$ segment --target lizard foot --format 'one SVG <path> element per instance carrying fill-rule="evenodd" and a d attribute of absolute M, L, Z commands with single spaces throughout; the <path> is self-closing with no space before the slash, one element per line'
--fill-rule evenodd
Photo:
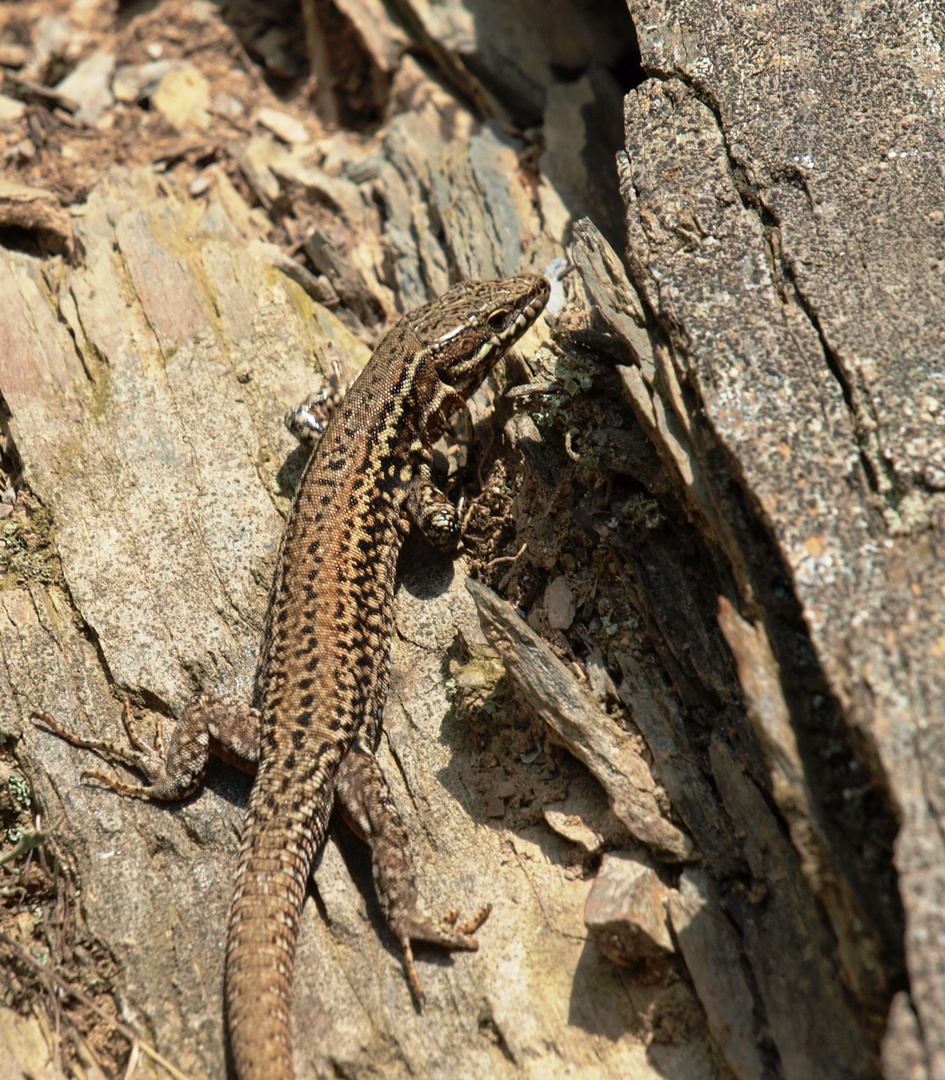
<path fill-rule="evenodd" d="M 451 908 L 440 922 L 432 921 L 416 913 L 403 916 L 397 920 L 397 926 L 393 928 L 398 937 L 403 951 L 405 971 L 407 979 L 418 1005 L 422 1008 L 425 1002 L 425 997 L 416 967 L 412 946 L 412 941 L 420 941 L 451 949 L 478 951 L 478 941 L 472 936 L 486 920 L 491 912 L 493 905 L 487 904 L 480 908 L 473 918 L 457 926 L 458 910 Z"/>
<path fill-rule="evenodd" d="M 312 394 L 303 403 L 285 414 L 285 425 L 292 435 L 302 444 L 312 446 L 317 444 L 331 416 L 345 395 L 346 389 L 341 379 L 341 369 L 337 360 L 333 360 L 331 372 L 323 389 Z"/>
<path fill-rule="evenodd" d="M 91 780 L 102 786 L 127 796 L 145 799 L 180 798 L 181 794 L 165 794 L 166 778 L 165 760 L 166 754 L 162 723 L 158 723 L 154 748 L 146 743 L 135 730 L 129 699 L 124 698 L 122 717 L 126 733 L 133 750 L 129 750 L 105 740 L 87 739 L 67 730 L 49 713 L 42 710 L 31 711 L 30 719 L 74 747 L 92 750 L 107 761 L 117 761 L 143 774 L 148 779 L 149 784 L 129 784 L 98 770 L 86 770 L 81 773 L 82 781 Z"/>

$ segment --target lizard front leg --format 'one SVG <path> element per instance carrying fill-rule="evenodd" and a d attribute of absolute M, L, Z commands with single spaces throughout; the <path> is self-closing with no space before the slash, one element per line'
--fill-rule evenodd
<path fill-rule="evenodd" d="M 339 767 L 335 783 L 336 802 L 351 829 L 371 846 L 373 880 L 382 911 L 389 926 L 401 945 L 407 978 L 418 1003 L 422 1005 L 425 999 L 413 956 L 412 941 L 423 941 L 449 949 L 478 950 L 478 943 L 472 935 L 484 923 L 491 911 L 491 905 L 485 905 L 466 924 L 456 925 L 456 912 L 452 909 L 440 922 L 419 912 L 416 878 L 406 830 L 398 813 L 385 777 L 374 755 L 357 742 L 350 749 Z"/>
<path fill-rule="evenodd" d="M 240 699 L 228 696 L 202 693 L 194 697 L 184 710 L 169 740 L 165 745 L 162 723 L 158 727 L 155 744 L 151 746 L 139 737 L 135 729 L 129 701 L 124 699 L 123 721 L 132 749 L 126 749 L 104 740 L 86 739 L 63 728 L 50 713 L 35 710 L 30 718 L 73 746 L 94 751 L 108 761 L 118 761 L 142 773 L 147 778 L 148 784 L 129 784 L 94 769 L 83 773 L 83 779 L 92 779 L 123 795 L 149 800 L 176 801 L 184 799 L 199 787 L 205 773 L 210 752 L 248 772 L 255 772 L 258 759 L 259 713 Z"/>
<path fill-rule="evenodd" d="M 318 443 L 332 414 L 344 398 L 347 388 L 342 382 L 340 368 L 338 361 L 333 361 L 331 370 L 322 389 L 314 392 L 298 406 L 286 413 L 284 420 L 286 428 L 302 444 L 314 448 Z"/>
<path fill-rule="evenodd" d="M 430 543 L 440 551 L 449 552 L 457 549 L 461 536 L 462 499 L 458 509 L 437 487 L 432 478 L 429 460 L 421 459 L 413 468 L 413 476 L 408 482 L 404 508 L 410 521 L 416 525 Z"/>

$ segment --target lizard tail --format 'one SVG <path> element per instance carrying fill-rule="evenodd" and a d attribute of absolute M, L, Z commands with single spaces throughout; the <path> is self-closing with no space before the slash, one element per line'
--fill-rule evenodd
<path fill-rule="evenodd" d="M 322 838 L 331 807 L 327 806 L 302 818 L 296 813 L 287 835 L 285 824 L 267 830 L 264 822 L 256 822 L 244 837 L 237 874 L 237 884 L 230 917 L 226 964 L 226 995 L 229 1036 L 236 1073 L 240 1080 L 294 1080 L 291 1031 L 292 986 L 299 922 L 315 847 Z"/>

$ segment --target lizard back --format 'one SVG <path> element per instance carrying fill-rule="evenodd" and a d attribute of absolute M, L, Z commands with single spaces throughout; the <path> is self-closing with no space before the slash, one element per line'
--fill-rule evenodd
<path fill-rule="evenodd" d="M 287 521 L 273 587 L 257 675 L 257 703 L 261 709 L 260 758 L 245 825 L 229 931 L 226 982 L 227 1013 L 235 1064 L 240 1078 L 292 1078 L 290 1000 L 298 924 L 313 858 L 327 831 L 334 800 L 334 777 L 353 741 L 367 731 L 373 738 L 387 689 L 394 580 L 398 552 L 409 525 L 410 498 L 423 474 L 431 446 L 456 408 L 474 391 L 500 355 L 538 316 L 549 293 L 546 280 L 531 274 L 496 281 L 466 283 L 402 319 L 385 337 L 331 419 L 307 467 Z"/>

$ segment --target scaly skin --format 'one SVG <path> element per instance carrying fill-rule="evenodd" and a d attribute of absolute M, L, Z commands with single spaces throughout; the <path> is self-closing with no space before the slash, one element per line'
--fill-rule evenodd
<path fill-rule="evenodd" d="M 407 837 L 373 753 L 387 689 L 395 568 L 402 541 L 413 522 L 444 551 L 457 545 L 461 529 L 455 508 L 435 489 L 430 479 L 431 447 L 452 414 L 476 390 L 491 367 L 540 314 L 550 291 L 546 280 L 533 274 L 492 281 L 464 283 L 402 319 L 385 337 L 329 422 L 307 468 L 288 518 L 270 598 L 252 708 L 233 698 L 199 695 L 186 709 L 166 750 L 147 747 L 134 733 L 128 708 L 124 720 L 135 752 L 69 734 L 47 713 L 34 714 L 55 734 L 142 770 L 150 783 L 130 786 L 100 773 L 86 774 L 123 793 L 141 798 L 180 799 L 194 790 L 202 778 L 209 748 L 257 772 L 246 818 L 229 929 L 226 965 L 227 1020 L 236 1071 L 240 1080 L 292 1080 L 291 993 L 299 920 L 312 861 L 325 836 L 335 800 L 354 829 L 371 844 L 375 882 L 383 913 L 402 946 L 410 986 L 422 1002 L 410 941 L 431 941 L 449 948 L 476 949 L 472 934 L 489 913 L 487 907 L 465 926 L 432 922 L 420 914 Z"/>
<path fill-rule="evenodd" d="M 267 636 L 260 659 L 261 759 L 248 810 L 229 931 L 226 989 L 231 1042 L 240 1080 L 291 1077 L 290 1012 L 292 972 L 299 918 L 313 856 L 325 837 L 335 795 L 335 774 L 352 745 L 370 748 L 387 688 L 395 566 L 411 518 L 446 547 L 459 540 L 455 510 L 432 491 L 428 475 L 431 447 L 450 416 L 480 384 L 489 368 L 538 315 L 548 294 L 544 279 L 526 276 L 497 282 L 468 283 L 403 319 L 384 339 L 332 418 L 307 469 L 288 521 L 271 600 Z M 466 944 L 449 936 L 444 944 Z"/>

